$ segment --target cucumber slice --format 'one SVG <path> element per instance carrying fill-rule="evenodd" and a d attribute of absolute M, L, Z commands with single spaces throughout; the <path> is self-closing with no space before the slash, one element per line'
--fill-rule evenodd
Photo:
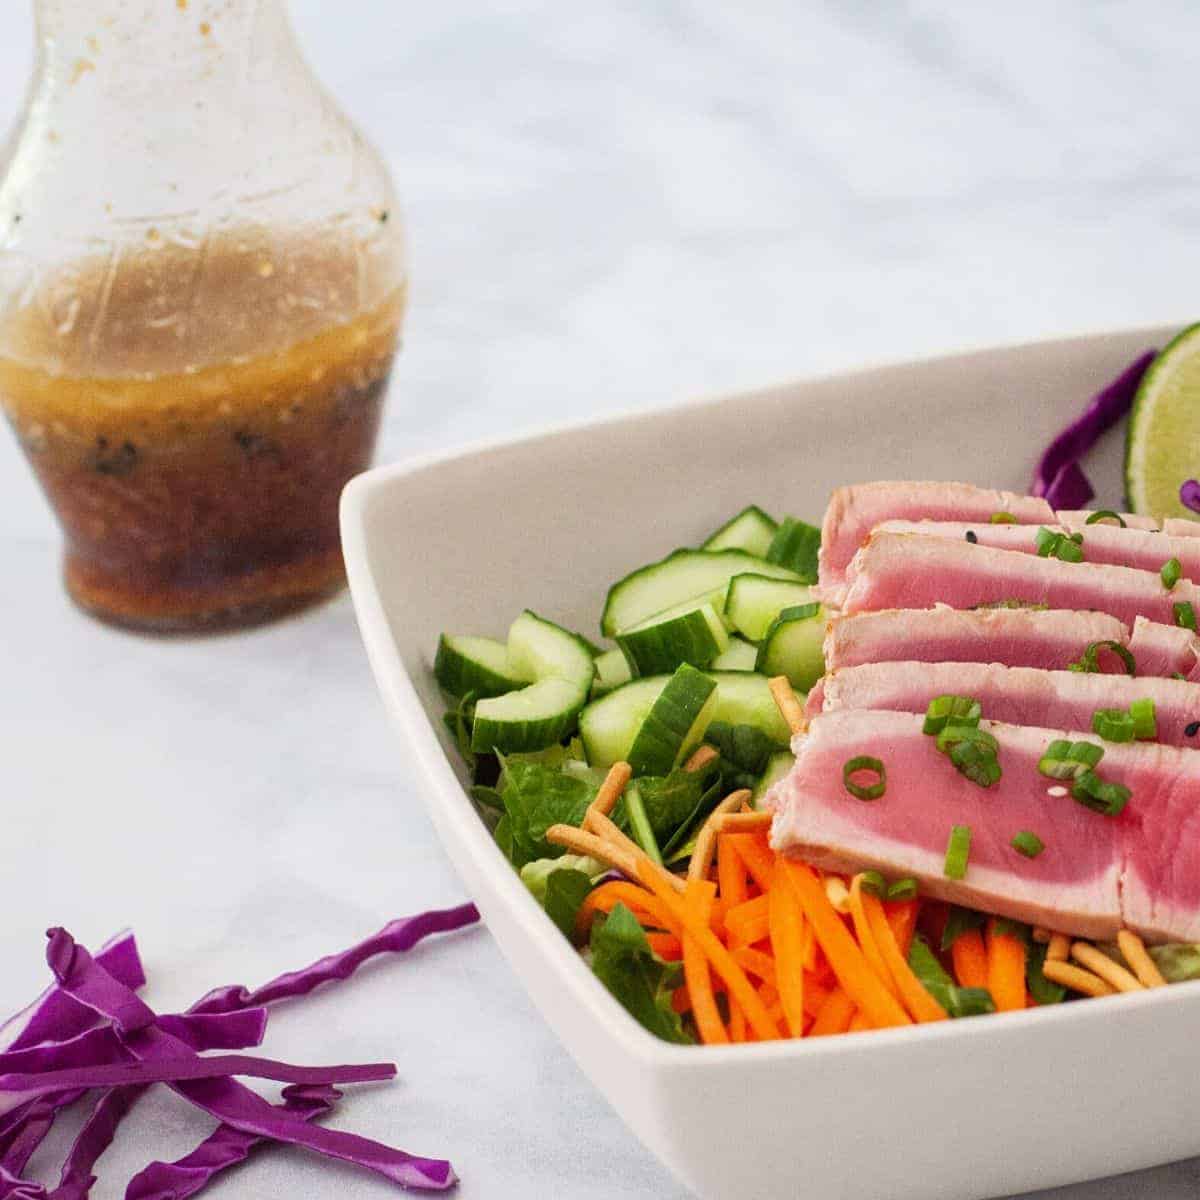
<path fill-rule="evenodd" d="M 673 671 L 683 663 L 701 667 L 706 666 L 728 646 L 728 635 L 724 625 L 712 603 L 691 601 L 656 615 L 624 632 L 616 634 L 616 639 L 627 660 L 634 676 L 641 677 Z"/>
<path fill-rule="evenodd" d="M 757 648 L 744 639 L 735 635 L 730 637 L 728 647 L 709 664 L 710 669 L 714 671 L 754 671 L 757 658 Z"/>
<path fill-rule="evenodd" d="M 590 766 L 606 768 L 618 761 L 629 761 L 636 774 L 666 774 L 700 743 L 709 723 L 716 700 L 717 688 L 712 678 L 684 664 L 674 675 L 662 675 L 634 681 L 589 704 L 580 716 L 580 733 Z"/>
<path fill-rule="evenodd" d="M 795 572 L 737 550 L 711 551 L 682 549 L 658 562 L 639 568 L 614 584 L 608 591 L 601 626 L 607 637 L 629 629 L 660 613 L 691 601 L 710 601 L 719 609 L 730 579 L 739 574 L 755 573 L 796 582 L 803 582 Z"/>
<path fill-rule="evenodd" d="M 629 763 L 635 775 L 666 775 L 681 764 L 702 740 L 717 702 L 717 685 L 710 677 L 685 663 L 672 675 L 638 728 L 629 751 Z"/>
<path fill-rule="evenodd" d="M 770 626 L 758 649 L 757 669 L 769 677 L 785 675 L 794 688 L 806 693 L 824 673 L 823 647 L 826 625 L 821 605 L 812 603 L 785 608 Z"/>
<path fill-rule="evenodd" d="M 765 557 L 778 527 L 776 522 L 758 506 L 750 505 L 710 535 L 702 545 L 702 549 L 712 551 L 731 549 L 741 550 L 758 557 Z"/>
<path fill-rule="evenodd" d="M 768 677 L 757 672 L 741 671 L 709 671 L 710 676 L 718 683 L 717 705 L 711 719 L 725 721 L 732 725 L 742 724 L 755 726 L 782 748 L 790 746 L 791 734 L 787 723 L 780 713 L 770 690 Z"/>
<path fill-rule="evenodd" d="M 766 794 L 771 787 L 790 772 L 795 762 L 795 756 L 789 751 L 781 751 L 772 755 L 768 761 L 767 766 L 752 792 L 752 807 L 759 808 Z"/>
<path fill-rule="evenodd" d="M 746 638 L 754 642 L 761 641 L 771 624 L 785 608 L 815 601 L 814 589 L 807 584 L 771 578 L 761 574 L 742 574 L 734 577 L 729 583 L 725 603 L 725 616 L 727 621 Z"/>
<path fill-rule="evenodd" d="M 482 700 L 476 704 L 471 745 L 475 752 L 499 751 L 503 753 L 538 750 L 559 741 L 573 731 L 592 684 L 595 671 L 592 657 L 586 643 L 573 633 L 526 610 L 510 627 L 506 651 L 510 670 L 535 682 L 501 696 Z"/>
<path fill-rule="evenodd" d="M 500 697 L 479 702 L 476 707 L 472 733 L 472 749 L 477 752 L 525 752 L 543 749 L 559 741 L 572 730 L 586 694 L 575 684 L 562 678 L 547 678 Z"/>
<path fill-rule="evenodd" d="M 621 649 L 617 648 L 602 653 L 594 659 L 595 677 L 591 691 L 592 698 L 599 697 L 628 682 L 633 678 L 629 663 Z"/>
<path fill-rule="evenodd" d="M 443 635 L 439 639 L 434 666 L 434 674 L 440 686 L 452 696 L 459 698 L 473 692 L 477 698 L 493 697 L 518 689 L 531 680 L 530 676 L 521 677 L 511 669 L 506 645 L 492 638 L 466 635 Z"/>
<path fill-rule="evenodd" d="M 717 684 L 714 706 L 707 713 L 695 741 L 686 738 L 685 754 L 697 745 L 712 720 L 756 726 L 782 748 L 790 744 L 790 730 L 777 708 L 766 676 L 748 671 L 712 671 L 704 673 L 681 667 L 674 676 L 663 675 L 635 680 L 590 703 L 579 716 L 579 731 L 590 766 L 605 768 L 620 760 L 633 761 L 633 748 L 636 737 L 669 683 L 686 670 L 689 677 L 702 674 Z"/>
<path fill-rule="evenodd" d="M 807 582 L 816 583 L 818 576 L 818 555 L 821 539 L 821 529 L 791 517 L 786 517 L 779 525 L 766 554 L 767 561 L 787 567 L 803 577 Z"/>

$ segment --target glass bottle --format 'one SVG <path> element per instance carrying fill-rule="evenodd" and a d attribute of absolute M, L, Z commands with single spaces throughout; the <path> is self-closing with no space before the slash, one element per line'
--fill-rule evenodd
<path fill-rule="evenodd" d="M 336 509 L 341 488 L 371 457 L 406 300 L 403 240 L 387 168 L 316 82 L 297 47 L 281 0 L 35 0 L 39 55 L 22 119 L 5 152 L 0 197 L 0 402 L 64 529 L 66 587 L 82 608 L 114 622 L 155 631 L 259 621 L 330 592 L 343 582 Z"/>

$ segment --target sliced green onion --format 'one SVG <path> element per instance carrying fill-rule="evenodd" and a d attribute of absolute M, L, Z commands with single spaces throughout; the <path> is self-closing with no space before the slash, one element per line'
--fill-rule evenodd
<path fill-rule="evenodd" d="M 1079 533 L 1068 536 L 1062 533 L 1054 532 L 1044 527 L 1039 527 L 1036 537 L 1036 546 L 1038 557 L 1055 557 L 1063 561 L 1077 563 L 1084 560 L 1084 554 L 1082 549 L 1083 535 Z"/>
<path fill-rule="evenodd" d="M 937 736 L 937 747 L 939 751 L 948 755 L 956 769 L 968 779 L 982 787 L 990 787 L 1001 778 L 1002 772 L 998 759 L 998 743 L 993 735 L 974 726 L 964 725 L 947 725 Z"/>
<path fill-rule="evenodd" d="M 1153 740 L 1157 738 L 1157 727 L 1155 701 L 1148 697 L 1136 700 L 1132 702 L 1129 709 L 1134 725 L 1134 737 L 1139 740 Z"/>
<path fill-rule="evenodd" d="M 998 782 L 1003 774 L 995 751 L 979 744 L 963 740 L 952 747 L 949 757 L 958 771 L 972 782 L 986 788 Z"/>
<path fill-rule="evenodd" d="M 1160 575 L 1165 588 L 1172 591 L 1182 576 L 1182 564 L 1178 558 L 1170 558 L 1161 568 Z"/>
<path fill-rule="evenodd" d="M 638 787 L 634 783 L 625 790 L 623 798 L 632 833 L 639 846 L 654 862 L 661 866 L 663 862 L 660 850 L 642 798 Z"/>
<path fill-rule="evenodd" d="M 982 715 L 980 703 L 972 697 L 949 694 L 936 697 L 928 703 L 922 732 L 928 735 L 940 734 L 948 724 L 963 726 L 977 726 Z"/>
<path fill-rule="evenodd" d="M 990 524 L 1016 524 L 1017 520 L 1014 515 L 1006 511 L 998 511 L 990 515 Z"/>
<path fill-rule="evenodd" d="M 846 790 L 860 800 L 869 801 L 882 797 L 886 790 L 886 770 L 884 764 L 880 759 L 869 756 L 857 756 L 847 761 L 843 768 L 843 780 Z M 877 777 L 876 782 L 868 785 L 859 784 L 852 778 L 855 774 L 867 771 L 874 773 Z"/>
<path fill-rule="evenodd" d="M 904 878 L 894 882 L 888 887 L 886 897 L 887 901 L 902 901 L 914 899 L 918 893 L 918 885 L 916 880 L 912 878 Z"/>
<path fill-rule="evenodd" d="M 1089 643 L 1079 661 L 1069 664 L 1069 670 L 1084 673 L 1095 673 L 1099 671 L 1099 652 L 1106 649 L 1117 655 L 1121 660 L 1128 675 L 1136 676 L 1136 660 L 1132 653 L 1119 642 L 1108 640 Z"/>
<path fill-rule="evenodd" d="M 881 899 L 885 898 L 887 894 L 887 881 L 879 871 L 869 870 L 861 873 L 860 878 L 861 889 Z"/>
<path fill-rule="evenodd" d="M 1039 557 L 1050 557 L 1054 554 L 1059 541 L 1062 535 L 1051 531 L 1044 527 L 1039 527 L 1036 536 L 1036 549 Z"/>
<path fill-rule="evenodd" d="M 1100 762 L 1104 755 L 1104 748 L 1088 742 L 1071 742 L 1067 740 L 1056 740 L 1050 743 L 1038 764 L 1038 770 L 1043 776 L 1060 780 L 1074 779 L 1084 772 L 1093 768 Z"/>
<path fill-rule="evenodd" d="M 1083 562 L 1085 557 L 1082 545 L 1082 534 L 1074 534 L 1070 538 L 1064 537 L 1059 541 L 1055 553 L 1059 560 L 1071 563 Z"/>
<path fill-rule="evenodd" d="M 1072 797 L 1087 807 L 1095 811 L 1111 817 L 1118 816 L 1123 810 L 1131 796 L 1130 789 L 1118 783 L 1102 780 L 1094 771 L 1086 770 L 1076 779 L 1072 787 Z"/>
<path fill-rule="evenodd" d="M 968 742 L 980 745 L 994 752 L 998 750 L 998 743 L 994 735 L 973 725 L 948 725 L 938 734 L 937 749 L 943 753 L 949 753 L 954 745 L 961 742 Z"/>
<path fill-rule="evenodd" d="M 1197 632 L 1197 619 L 1193 604 L 1187 601 L 1174 603 L 1174 621 L 1176 626 Z"/>
<path fill-rule="evenodd" d="M 1098 709 L 1092 715 L 1092 730 L 1106 741 L 1116 743 L 1132 742 L 1135 737 L 1135 729 L 1133 717 L 1128 711 L 1117 709 Z"/>
<path fill-rule="evenodd" d="M 1044 843 L 1037 834 L 1030 831 L 1024 830 L 1017 833 L 1012 839 L 1010 844 L 1019 853 L 1028 858 L 1035 858 L 1042 853 L 1045 848 Z"/>
<path fill-rule="evenodd" d="M 1126 528 L 1126 522 L 1120 514 L 1112 510 L 1101 510 L 1093 513 L 1086 519 L 1085 524 L 1088 525 L 1097 524 L 1107 520 L 1115 521 L 1122 528 Z"/>
<path fill-rule="evenodd" d="M 944 877 L 956 880 L 964 879 L 966 873 L 971 843 L 971 827 L 964 825 L 954 825 L 952 829 L 947 846 L 944 864 Z"/>

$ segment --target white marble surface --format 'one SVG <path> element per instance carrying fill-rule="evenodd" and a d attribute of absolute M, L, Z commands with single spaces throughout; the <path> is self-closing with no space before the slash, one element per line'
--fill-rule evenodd
<path fill-rule="evenodd" d="M 415 282 L 408 343 L 392 394 L 381 455 L 387 459 L 489 433 L 957 345 L 1196 317 L 1200 169 L 1194 148 L 1200 12 L 1189 3 L 1031 5 L 717 3 L 687 0 L 562 5 L 539 0 L 328 3 L 294 0 L 297 25 L 323 77 L 392 159 L 411 233 Z M 0 1010 L 12 1009 L 40 984 L 41 930 L 59 921 L 91 941 L 128 922 L 137 927 L 154 979 L 152 1001 L 179 1005 L 213 983 L 259 980 L 368 932 L 389 916 L 460 898 L 462 890 L 438 848 L 375 695 L 346 599 L 274 628 L 243 636 L 162 644 L 117 634 L 76 615 L 58 591 L 55 527 L 11 439 L 0 436 L 0 532 L 6 619 L 0 638 L 0 736 L 5 765 Z M 476 930 L 370 972 L 353 986 L 277 1014 L 270 1045 L 282 1055 L 327 1059 L 396 1057 L 403 1083 L 346 1102 L 346 1120 L 360 1130 L 454 1158 L 466 1197 L 681 1195 L 596 1095 L 540 1023 L 485 932 Z M 218 1187 L 213 1196 L 389 1194 L 383 1186 L 293 1153 L 273 1153 Z M 204 1127 L 169 1098 L 148 1103 L 102 1166 L 101 1200 L 152 1155 L 181 1151 Z M 1061 1200 L 1193 1196 L 1200 1187 L 1200 1162 L 1052 1193 Z M 18 0 L 0 7 L 0 115 L 15 110 L 28 66 L 28 16 Z"/>

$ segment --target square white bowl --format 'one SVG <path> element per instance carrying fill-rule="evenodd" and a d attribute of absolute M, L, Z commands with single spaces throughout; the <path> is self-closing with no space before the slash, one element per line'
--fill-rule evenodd
<path fill-rule="evenodd" d="M 868 370 L 576 427 L 368 472 L 348 485 L 342 503 L 343 544 L 358 621 L 381 693 L 426 781 L 430 816 L 499 944 L 548 1023 L 641 1140 L 699 1195 L 712 1198 L 783 1197 L 988 1197 L 1122 1172 L 1200 1153 L 1200 1076 L 1190 1059 L 1200 1021 L 1200 984 L 1014 1014 L 833 1039 L 728 1047 L 676 1047 L 649 1036 L 612 999 L 536 904 L 495 846 L 464 789 L 465 777 L 439 718 L 445 706 L 431 675 L 432 654 L 441 630 L 503 635 L 511 618 L 527 606 L 593 635 L 606 587 L 628 570 L 701 538 L 747 502 L 818 521 L 833 486 L 874 478 L 957 479 L 1024 490 L 1038 450 L 1087 398 L 1145 348 L 1164 344 L 1169 330 L 1151 329 L 996 349 Z M 1120 497 L 1118 437 L 1113 434 L 1089 464 L 1106 505 Z"/>

